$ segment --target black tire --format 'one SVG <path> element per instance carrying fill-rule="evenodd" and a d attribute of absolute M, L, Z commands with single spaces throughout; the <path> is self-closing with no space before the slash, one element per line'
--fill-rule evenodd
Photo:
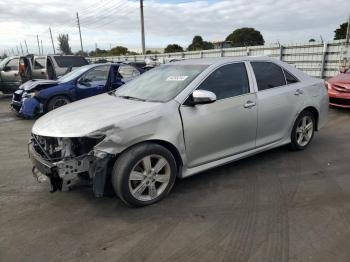
<path fill-rule="evenodd" d="M 290 149 L 296 151 L 303 150 L 308 147 L 312 140 L 314 136 L 316 124 L 315 120 L 315 116 L 309 111 L 307 110 L 303 110 L 299 115 L 294 124 L 291 135 L 291 142 L 289 146 Z M 304 118 L 309 119 L 312 121 L 312 133 L 308 140 L 309 141 L 303 141 L 303 143 L 298 142 L 299 133 L 297 131 L 298 127 L 300 127 L 301 122 Z"/>
<path fill-rule="evenodd" d="M 69 98 L 63 95 L 59 95 L 52 97 L 47 104 L 47 106 L 46 108 L 48 112 L 53 110 L 57 108 L 70 103 L 72 101 Z"/>
<path fill-rule="evenodd" d="M 130 206 L 137 207 L 145 206 L 150 205 L 159 201 L 165 197 L 170 191 L 175 183 L 177 171 L 176 161 L 170 151 L 165 148 L 164 147 L 154 143 L 143 143 L 132 147 L 120 155 L 117 159 L 114 165 L 111 177 L 111 181 L 114 189 L 118 197 L 125 203 Z M 170 178 L 168 182 L 163 186 L 163 190 L 161 194 L 153 199 L 149 200 L 140 200 L 134 197 L 132 193 L 130 188 L 130 184 L 129 180 L 131 173 L 134 169 L 145 157 L 155 155 L 160 156 L 166 160 L 168 164 L 166 167 L 170 172 Z M 145 188 L 149 191 L 149 186 Z M 143 179 L 140 184 L 144 182 Z"/>

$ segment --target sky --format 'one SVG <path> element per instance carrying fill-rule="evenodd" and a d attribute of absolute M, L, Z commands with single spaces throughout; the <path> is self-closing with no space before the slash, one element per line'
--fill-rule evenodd
<path fill-rule="evenodd" d="M 144 0 L 145 29 L 146 37 L 146 48 L 164 47 L 169 44 L 177 43 L 186 48 L 190 43 L 194 35 L 201 35 L 205 41 L 223 40 L 234 30 L 241 27 L 253 27 L 261 32 L 267 43 L 293 43 L 306 42 L 311 38 L 319 40 L 321 35 L 325 41 L 331 41 L 334 35 L 334 31 L 341 23 L 346 22 L 350 13 L 350 1 L 346 0 L 203 0 L 197 1 L 175 0 Z M 0 55 L 4 50 L 13 49 L 25 49 L 24 41 L 27 42 L 29 52 L 34 53 L 38 50 L 36 34 L 43 42 L 44 52 L 52 52 L 52 48 L 49 31 L 50 26 L 56 47 L 58 33 L 68 33 L 73 52 L 80 50 L 80 45 L 78 29 L 76 25 L 76 12 L 79 12 L 84 50 L 94 50 L 96 45 L 101 49 L 108 49 L 112 46 L 121 45 L 130 48 L 137 48 L 141 46 L 140 27 L 140 12 L 138 0 L 78 0 L 74 1 L 54 0 L 0 0 Z"/>

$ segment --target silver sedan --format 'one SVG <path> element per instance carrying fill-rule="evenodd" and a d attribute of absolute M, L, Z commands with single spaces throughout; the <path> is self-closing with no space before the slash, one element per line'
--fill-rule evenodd
<path fill-rule="evenodd" d="M 32 130 L 32 138 L 29 144 L 29 153 L 34 165 L 33 172 L 38 181 L 50 180 L 52 191 L 69 189 L 81 179 L 92 180 L 94 195 L 103 197 L 109 184 L 122 201 L 131 206 L 143 206 L 152 204 L 164 198 L 171 190 L 177 177 L 182 178 L 277 147 L 288 144 L 292 150 L 303 150 L 311 143 L 315 132 L 326 124 L 328 109 L 328 101 L 327 90 L 323 80 L 312 78 L 288 64 L 266 57 L 246 57 L 238 58 L 196 59 L 177 62 L 161 66 L 146 73 L 115 91 L 73 103 L 53 111 L 37 120 Z"/>

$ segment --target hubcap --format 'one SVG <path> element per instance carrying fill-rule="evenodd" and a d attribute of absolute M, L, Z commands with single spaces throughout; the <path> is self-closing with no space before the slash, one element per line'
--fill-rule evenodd
<path fill-rule="evenodd" d="M 314 130 L 313 122 L 311 118 L 308 116 L 304 116 L 299 122 L 297 126 L 296 133 L 296 139 L 299 146 L 306 146 L 310 141 L 312 137 Z"/>
<path fill-rule="evenodd" d="M 164 157 L 157 155 L 150 155 L 141 159 L 133 168 L 129 176 L 129 188 L 132 195 L 137 199 L 141 201 L 147 201 L 155 199 L 163 193 L 170 181 L 171 170 L 168 161 Z"/>

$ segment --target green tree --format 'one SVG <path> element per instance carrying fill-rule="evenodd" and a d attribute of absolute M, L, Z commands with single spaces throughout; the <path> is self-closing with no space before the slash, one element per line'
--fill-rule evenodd
<path fill-rule="evenodd" d="M 200 36 L 195 36 L 192 41 L 192 43 L 188 46 L 188 50 L 191 51 L 195 51 L 204 50 L 213 49 L 214 47 L 215 46 L 211 43 L 206 41 L 203 41 L 203 38 Z"/>
<path fill-rule="evenodd" d="M 229 35 L 226 37 L 226 41 L 231 41 L 233 47 L 253 46 L 258 45 L 264 45 L 265 42 L 261 33 L 253 28 L 249 28 L 245 27 L 244 28 L 240 28 L 235 30 Z"/>
<path fill-rule="evenodd" d="M 178 52 L 182 52 L 184 51 L 182 47 L 180 45 L 176 44 L 170 44 L 164 49 L 164 53 L 171 53 Z"/>
<path fill-rule="evenodd" d="M 338 29 L 337 29 L 333 32 L 335 32 L 334 40 L 336 40 L 345 39 L 346 37 L 348 23 L 347 22 L 342 24 L 341 24 Z"/>
<path fill-rule="evenodd" d="M 314 42 L 316 42 L 315 39 L 311 38 L 310 40 L 309 38 L 309 43 Z"/>
<path fill-rule="evenodd" d="M 146 53 L 147 54 L 160 54 L 160 52 L 158 51 L 147 50 Z"/>
<path fill-rule="evenodd" d="M 98 48 L 94 51 L 89 52 L 89 56 L 95 57 L 98 56 L 106 56 L 108 55 L 108 51 L 106 50 L 100 49 Z"/>
<path fill-rule="evenodd" d="M 120 46 L 115 46 L 117 47 L 113 47 L 109 52 L 110 55 L 116 55 L 114 56 L 124 55 L 128 53 L 128 49 L 126 47 Z"/>
<path fill-rule="evenodd" d="M 81 50 L 77 52 L 76 51 L 75 55 L 86 57 L 88 56 L 88 53 L 84 51 L 83 53 Z"/>
<path fill-rule="evenodd" d="M 67 34 L 59 34 L 58 38 L 57 39 L 59 43 L 59 49 L 63 54 L 68 55 L 72 54 L 71 48 L 69 44 L 69 35 Z"/>

